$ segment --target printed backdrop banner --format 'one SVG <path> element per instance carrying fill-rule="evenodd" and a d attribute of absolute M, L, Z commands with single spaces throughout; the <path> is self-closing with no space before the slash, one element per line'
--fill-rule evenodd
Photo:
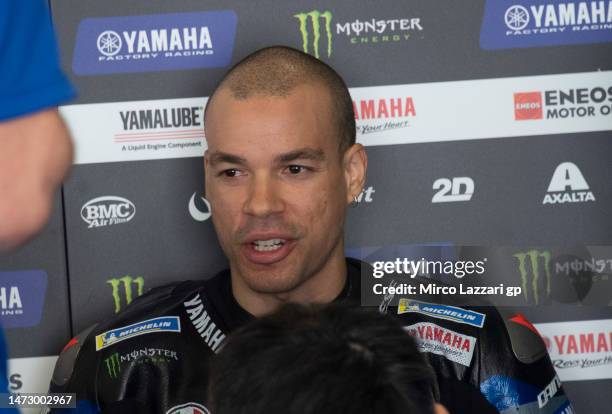
<path fill-rule="evenodd" d="M 5 329 L 11 359 L 9 381 L 12 391 L 45 391 L 56 356 L 70 337 L 101 319 L 111 317 L 149 289 L 172 281 L 207 278 L 227 266 L 212 226 L 210 206 L 205 198 L 202 156 L 206 147 L 203 112 L 208 97 L 227 69 L 252 51 L 272 44 L 296 47 L 330 64 L 346 79 L 354 102 L 359 141 L 365 145 L 369 156 L 368 179 L 357 208 L 350 210 L 346 228 L 347 252 L 357 257 L 390 259 L 421 245 L 460 246 L 511 246 L 499 253 L 503 272 L 529 288 L 525 300 L 538 300 L 539 306 L 521 308 L 540 331 L 578 413 L 604 413 L 612 406 L 612 308 L 604 292 L 610 288 L 611 269 L 594 274 L 567 267 L 568 276 L 590 286 L 588 306 L 550 307 L 542 305 L 555 295 L 540 287 L 551 276 L 549 257 L 558 245 L 584 251 L 584 247 L 612 245 L 612 161 L 612 2 L 595 0 L 476 0 L 459 5 L 452 0 L 320 1 L 177 0 L 170 2 L 103 0 L 50 0 L 53 21 L 59 40 L 62 66 L 79 91 L 78 99 L 61 109 L 76 142 L 76 164 L 55 200 L 51 222 L 38 238 L 17 253 L 0 256 L 0 319 Z"/>

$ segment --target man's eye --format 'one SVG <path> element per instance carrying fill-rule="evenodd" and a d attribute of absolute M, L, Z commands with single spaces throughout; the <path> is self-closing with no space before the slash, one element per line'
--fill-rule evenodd
<path fill-rule="evenodd" d="M 235 177 L 240 175 L 240 171 L 237 169 L 228 169 L 223 171 L 222 171 L 220 175 L 222 175 L 226 177 Z"/>
<path fill-rule="evenodd" d="M 306 167 L 298 165 L 291 165 L 287 167 L 288 172 L 291 174 L 296 175 L 306 171 L 307 169 Z"/>

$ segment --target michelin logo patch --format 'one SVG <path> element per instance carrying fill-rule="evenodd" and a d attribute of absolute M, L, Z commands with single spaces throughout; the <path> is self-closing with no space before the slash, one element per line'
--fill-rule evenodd
<path fill-rule="evenodd" d="M 181 333 L 180 318 L 177 316 L 168 316 L 166 317 L 160 317 L 151 319 L 108 331 L 96 336 L 95 340 L 96 346 L 96 351 L 98 351 L 122 341 L 140 335 L 159 332 L 174 332 Z"/>
<path fill-rule="evenodd" d="M 473 311 L 451 306 L 426 303 L 410 299 L 403 298 L 399 300 L 398 310 L 398 314 L 409 313 L 420 313 L 431 317 L 448 320 L 459 323 L 475 326 L 481 328 L 484 326 L 486 315 L 484 314 Z"/>

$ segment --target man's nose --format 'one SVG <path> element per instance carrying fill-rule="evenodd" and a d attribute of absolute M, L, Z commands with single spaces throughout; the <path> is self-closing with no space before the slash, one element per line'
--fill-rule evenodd
<path fill-rule="evenodd" d="M 264 176 L 254 177 L 252 182 L 248 197 L 243 208 L 243 212 L 250 215 L 261 217 L 263 217 L 283 212 L 284 208 L 284 203 L 282 200 L 278 183 L 274 183 L 270 177 Z"/>

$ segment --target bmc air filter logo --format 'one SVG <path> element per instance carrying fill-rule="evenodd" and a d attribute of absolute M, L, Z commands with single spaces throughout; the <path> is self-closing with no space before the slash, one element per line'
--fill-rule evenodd
<path fill-rule="evenodd" d="M 88 228 L 101 227 L 109 226 L 128 222 L 134 217 L 136 210 L 135 205 L 130 201 L 124 198 L 115 196 L 103 196 L 91 200 L 84 204 L 81 209 L 81 218 L 89 225 Z"/>
<path fill-rule="evenodd" d="M 513 2 L 494 0 L 487 0 L 481 32 L 480 41 L 481 48 L 490 50 L 512 48 L 523 48 L 540 46 L 612 42 L 612 0 L 593 0 L 589 1 L 569 0 L 561 1 L 525 0 Z"/>
<path fill-rule="evenodd" d="M 72 66 L 75 73 L 79 75 L 90 75 L 129 72 L 141 72 L 201 68 L 223 67 L 229 65 L 233 50 L 237 17 L 233 11 L 221 11 L 114 17 L 106 18 L 89 18 L 81 21 L 78 30 Z"/>

